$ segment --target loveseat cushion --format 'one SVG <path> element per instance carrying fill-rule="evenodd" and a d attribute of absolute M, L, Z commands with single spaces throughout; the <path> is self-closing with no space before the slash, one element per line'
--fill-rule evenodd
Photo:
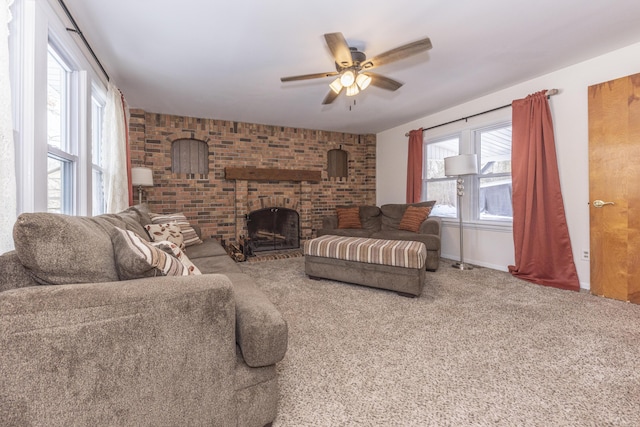
<path fill-rule="evenodd" d="M 18 217 L 13 230 L 15 247 L 20 261 L 29 272 L 36 282 L 43 284 L 67 284 L 118 281 L 118 276 L 114 260 L 114 254 L 109 231 L 116 224 L 126 227 L 125 222 L 114 216 L 106 218 L 99 216 L 94 218 L 69 216 L 60 214 L 44 213 L 23 213 Z"/>
<path fill-rule="evenodd" d="M 406 204 L 387 204 L 380 207 L 382 213 L 381 224 L 381 230 L 398 230 L 400 227 L 400 223 L 408 206 L 423 207 L 428 207 L 433 208 L 435 201 L 427 201 L 425 202 Z"/>

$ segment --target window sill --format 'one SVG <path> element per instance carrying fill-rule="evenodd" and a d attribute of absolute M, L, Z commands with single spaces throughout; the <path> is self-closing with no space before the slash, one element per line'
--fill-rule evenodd
<path fill-rule="evenodd" d="M 470 229 L 477 230 L 510 233 L 513 231 L 512 222 L 504 221 L 475 221 L 467 222 L 463 222 L 463 227 L 468 230 Z M 444 227 L 453 227 L 457 228 L 459 225 L 459 220 L 451 218 L 442 218 L 442 223 Z"/>

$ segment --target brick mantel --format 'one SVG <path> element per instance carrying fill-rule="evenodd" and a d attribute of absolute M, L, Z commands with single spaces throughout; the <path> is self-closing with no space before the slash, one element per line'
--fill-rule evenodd
<path fill-rule="evenodd" d="M 282 169 L 278 168 L 266 168 L 244 167 L 225 167 L 225 178 L 229 180 L 244 180 L 267 181 L 321 181 L 321 170 Z"/>

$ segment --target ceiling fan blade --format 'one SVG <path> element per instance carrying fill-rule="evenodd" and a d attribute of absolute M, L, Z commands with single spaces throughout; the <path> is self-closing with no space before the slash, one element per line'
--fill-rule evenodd
<path fill-rule="evenodd" d="M 367 70 L 399 60 L 433 48 L 429 38 L 425 38 L 420 40 L 401 46 L 378 55 L 371 59 L 366 61 L 362 66 L 362 70 Z"/>
<path fill-rule="evenodd" d="M 335 33 L 330 33 L 324 34 L 325 39 L 328 46 L 333 56 L 336 63 L 341 67 L 349 67 L 353 65 L 352 59 L 351 52 L 347 43 L 342 33 L 339 32 Z"/>
<path fill-rule="evenodd" d="M 370 73 L 368 72 L 365 74 L 372 78 L 371 85 L 379 87 L 386 90 L 394 91 L 400 88 L 404 84 L 392 79 L 375 73 Z"/>
<path fill-rule="evenodd" d="M 324 99 L 322 103 L 324 105 L 331 104 L 339 95 L 342 91 L 344 89 L 341 89 L 340 92 L 337 93 L 332 90 L 329 91 L 329 92 Z"/>
<path fill-rule="evenodd" d="M 281 82 L 297 81 L 311 79 L 328 77 L 335 76 L 339 74 L 338 72 L 327 72 L 323 73 L 318 73 L 302 75 L 283 77 L 281 78 Z"/>

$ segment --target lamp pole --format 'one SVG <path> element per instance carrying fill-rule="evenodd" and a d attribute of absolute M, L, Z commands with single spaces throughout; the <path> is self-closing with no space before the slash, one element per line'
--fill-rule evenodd
<path fill-rule="evenodd" d="M 464 191 L 464 185 L 463 176 L 477 174 L 478 168 L 476 154 L 460 154 L 462 155 L 452 156 L 444 158 L 445 172 L 445 176 L 457 176 L 457 190 L 458 202 L 457 206 L 459 222 L 460 244 L 460 261 L 451 266 L 461 270 L 471 270 L 473 267 L 464 263 L 464 247 L 463 212 L 462 203 Z"/>
<path fill-rule="evenodd" d="M 460 245 L 460 262 L 453 264 L 452 267 L 457 268 L 461 270 L 470 270 L 473 268 L 471 266 L 464 263 L 464 254 L 463 233 L 462 204 L 462 200 L 464 187 L 463 182 L 463 177 L 458 175 L 457 182 L 458 210 L 459 223 Z"/>

